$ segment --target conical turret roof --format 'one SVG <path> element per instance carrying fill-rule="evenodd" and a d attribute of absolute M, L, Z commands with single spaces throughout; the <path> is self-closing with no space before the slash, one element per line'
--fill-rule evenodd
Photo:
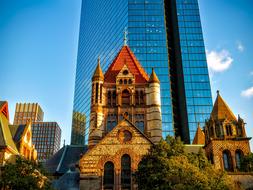
<path fill-rule="evenodd" d="M 219 120 L 226 119 L 226 118 L 233 121 L 237 121 L 237 119 L 229 107 L 220 95 L 219 91 L 217 91 L 217 97 L 215 101 L 213 109 L 211 113 L 211 117 L 215 120 Z"/>
<path fill-rule="evenodd" d="M 154 68 L 152 68 L 152 72 L 149 78 L 149 83 L 160 83 L 160 82 L 154 70 Z"/>
<path fill-rule="evenodd" d="M 104 79 L 104 77 L 100 64 L 100 58 L 98 58 L 98 63 L 92 78 L 93 81 L 96 77 L 97 78 Z"/>

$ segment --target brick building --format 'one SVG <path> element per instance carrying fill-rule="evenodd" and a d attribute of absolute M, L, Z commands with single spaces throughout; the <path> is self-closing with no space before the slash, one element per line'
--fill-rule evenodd
<path fill-rule="evenodd" d="M 88 150 L 81 158 L 79 163 L 80 171 L 80 189 L 106 189 L 137 189 L 134 183 L 131 175 L 137 168 L 142 156 L 146 154 L 153 143 L 159 142 L 162 137 L 161 114 L 160 89 L 160 83 L 153 69 L 151 76 L 148 76 L 128 46 L 124 45 L 104 75 L 101 69 L 99 59 L 96 69 L 92 78 L 91 116 L 89 134 Z"/>
<path fill-rule="evenodd" d="M 207 120 L 203 131 L 199 128 L 197 131 L 193 144 L 204 144 L 204 147 L 207 157 L 216 168 L 232 172 L 240 170 L 240 165 L 243 156 L 249 154 L 250 150 L 249 141 L 251 138 L 247 137 L 245 129 L 245 125 L 244 121 L 240 116 L 236 117 L 223 99 L 217 90 L 217 97 L 209 120 Z"/>

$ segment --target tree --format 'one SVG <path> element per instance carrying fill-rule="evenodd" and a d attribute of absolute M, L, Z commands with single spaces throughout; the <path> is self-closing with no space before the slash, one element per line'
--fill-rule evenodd
<path fill-rule="evenodd" d="M 252 172 L 253 172 L 253 153 L 251 153 L 249 154 L 244 156 L 242 160 L 241 167 L 241 171 Z"/>
<path fill-rule="evenodd" d="M 53 189 L 50 187 L 50 183 L 48 179 L 45 175 L 45 173 L 41 165 L 40 165 L 35 162 L 24 159 L 20 157 L 16 157 L 16 159 L 14 163 L 6 163 L 2 168 L 0 178 L 0 189 L 21 190 L 48 190 Z"/>
<path fill-rule="evenodd" d="M 208 161 L 202 150 L 200 150 L 198 154 L 190 153 L 192 154 L 185 154 L 183 143 L 178 139 L 171 137 L 167 137 L 166 140 L 162 140 L 158 145 L 154 145 L 146 156 L 144 156 L 139 165 L 136 173 L 135 174 L 136 180 L 138 184 L 138 188 L 141 190 L 146 190 L 150 189 L 159 190 L 163 190 L 198 189 L 208 190 L 209 189 L 234 189 L 232 181 L 227 177 L 226 173 L 221 171 L 215 170 L 211 164 Z"/>

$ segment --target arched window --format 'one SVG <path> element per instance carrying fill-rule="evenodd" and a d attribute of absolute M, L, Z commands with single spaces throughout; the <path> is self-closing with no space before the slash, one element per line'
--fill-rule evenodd
<path fill-rule="evenodd" d="M 140 131 L 144 132 L 144 122 L 142 121 L 137 121 L 136 120 L 135 125 Z"/>
<path fill-rule="evenodd" d="M 210 137 L 214 137 L 214 135 L 213 126 L 211 126 L 210 125 L 209 130 Z"/>
<path fill-rule="evenodd" d="M 121 161 L 121 185 L 122 189 L 126 190 L 131 189 L 131 159 L 129 155 L 126 154 L 122 156 Z"/>
<path fill-rule="evenodd" d="M 112 190 L 114 187 L 114 164 L 111 162 L 109 161 L 105 163 L 104 168 L 104 174 L 103 181 L 104 189 L 110 189 Z"/>
<path fill-rule="evenodd" d="M 123 80 L 121 78 L 119 81 L 119 84 L 123 84 Z"/>
<path fill-rule="evenodd" d="M 130 94 L 128 90 L 126 88 L 124 91 L 123 89 L 122 96 L 122 105 L 130 105 Z"/>
<path fill-rule="evenodd" d="M 124 84 L 127 84 L 127 79 L 124 79 Z"/>
<path fill-rule="evenodd" d="M 101 83 L 100 85 L 100 103 L 102 103 L 102 99 L 103 89 Z"/>
<path fill-rule="evenodd" d="M 223 161 L 224 169 L 227 171 L 232 171 L 233 169 L 232 163 L 232 159 L 231 154 L 229 150 L 225 150 L 224 152 L 223 150 Z"/>
<path fill-rule="evenodd" d="M 237 127 L 237 134 L 238 136 L 242 136 L 242 127 L 243 126 L 239 125 Z"/>
<path fill-rule="evenodd" d="M 128 82 L 130 84 L 132 84 L 132 79 L 129 79 Z"/>
<path fill-rule="evenodd" d="M 215 127 L 215 132 L 217 137 L 220 137 L 221 135 L 220 131 L 220 127 L 221 126 L 217 125 Z"/>
<path fill-rule="evenodd" d="M 98 103 L 98 93 L 99 85 L 100 84 L 96 83 L 95 96 L 95 103 Z"/>
<path fill-rule="evenodd" d="M 117 118 L 116 114 L 108 114 L 107 119 L 107 127 L 106 125 L 107 132 L 110 132 L 117 124 Z"/>
<path fill-rule="evenodd" d="M 108 91 L 107 98 L 108 107 L 109 106 L 111 106 L 111 99 L 112 95 L 111 97 L 111 91 Z"/>
<path fill-rule="evenodd" d="M 236 150 L 235 155 L 236 164 L 236 168 L 239 169 L 241 168 L 241 163 L 243 156 L 243 152 L 240 150 Z"/>
<path fill-rule="evenodd" d="M 143 105 L 144 103 L 144 92 L 142 90 L 140 93 L 140 104 Z"/>
<path fill-rule="evenodd" d="M 116 91 L 113 91 L 112 96 L 112 106 L 116 106 Z"/>
<path fill-rule="evenodd" d="M 228 136 L 232 136 L 232 129 L 231 125 L 226 125 L 226 135 Z"/>
<path fill-rule="evenodd" d="M 93 103 L 94 100 L 94 93 L 93 95 L 94 91 L 94 84 L 92 84 L 92 105 L 94 102 Z"/>
<path fill-rule="evenodd" d="M 135 96 L 135 104 L 138 105 L 139 103 L 139 91 L 136 91 Z"/>

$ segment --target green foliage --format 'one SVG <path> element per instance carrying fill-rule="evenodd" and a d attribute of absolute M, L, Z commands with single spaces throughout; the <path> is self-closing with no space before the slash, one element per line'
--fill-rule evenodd
<path fill-rule="evenodd" d="M 251 153 L 249 154 L 244 156 L 242 160 L 241 167 L 241 171 L 252 172 L 253 172 L 253 153 Z"/>
<path fill-rule="evenodd" d="M 203 190 L 213 190 L 211 189 L 220 190 L 226 190 L 235 189 L 233 184 L 227 176 L 225 172 L 219 171 L 214 169 L 207 159 L 205 155 L 201 149 L 198 154 L 191 153 L 186 155 L 183 143 L 179 139 L 175 139 L 172 137 L 167 137 L 166 140 L 162 140 L 158 145 L 154 145 L 146 156 L 144 156 L 139 165 L 136 173 L 135 174 L 136 180 L 138 184 L 138 188 L 141 190 L 150 190 L 148 189 L 157 190 L 196 190 L 194 189 Z"/>
<path fill-rule="evenodd" d="M 31 161 L 23 159 L 24 158 L 17 157 L 15 161 L 15 163 L 7 163 L 3 166 L 1 170 L 0 181 L 0 188 L 13 190 L 49 190 L 51 189 L 50 184 L 48 179 L 45 175 L 45 173 L 41 165 Z"/>

